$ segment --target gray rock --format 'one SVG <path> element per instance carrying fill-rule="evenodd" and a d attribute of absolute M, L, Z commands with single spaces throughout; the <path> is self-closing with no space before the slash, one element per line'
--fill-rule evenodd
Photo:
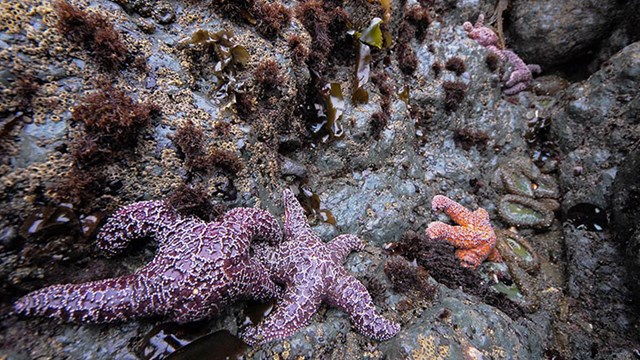
<path fill-rule="evenodd" d="M 291 175 L 296 176 L 300 178 L 304 178 L 307 176 L 307 172 L 306 168 L 302 164 L 287 157 L 283 157 L 281 172 L 285 176 Z"/>
<path fill-rule="evenodd" d="M 510 17 L 511 25 L 509 34 L 511 38 L 507 45 L 512 48 L 528 63 L 539 63 L 543 68 L 564 63 L 584 54 L 600 41 L 607 38 L 623 14 L 623 5 L 618 1 L 613 0 L 601 1 L 584 1 L 574 0 L 559 2 L 551 0 L 535 1 L 516 0 L 511 3 Z"/>
<path fill-rule="evenodd" d="M 625 342 L 635 340 L 634 321 L 635 315 L 627 304 L 631 295 L 626 283 L 624 263 L 618 255 L 618 248 L 607 233 L 599 233 L 575 229 L 571 226 L 564 226 L 564 233 L 567 252 L 567 280 L 569 295 L 575 300 L 572 304 L 573 309 L 576 313 L 573 321 L 585 322 L 589 324 L 592 333 L 576 332 L 569 335 L 571 353 L 577 358 L 593 358 L 606 359 L 613 354 L 619 351 Z M 593 348 L 599 349 L 599 353 L 591 353 Z"/>
<path fill-rule="evenodd" d="M 484 358 L 527 359 L 542 358 L 543 349 L 540 345 L 541 341 L 539 329 L 531 322 L 527 320 L 515 321 L 486 304 L 479 304 L 458 290 L 450 290 L 443 286 L 439 286 L 440 294 L 420 316 L 406 324 L 400 334 L 381 346 L 388 358 L 437 359 L 480 359 Z"/>
<path fill-rule="evenodd" d="M 618 242 L 625 250 L 628 261 L 629 271 L 629 278 L 635 294 L 640 294 L 640 224 L 637 222 L 640 217 L 640 151 L 636 150 L 628 155 L 620 166 L 619 171 L 613 185 L 611 202 L 612 206 L 611 221 L 611 225 Z"/>
<path fill-rule="evenodd" d="M 340 233 L 350 233 L 359 234 L 367 241 L 379 246 L 385 243 L 398 240 L 405 231 L 425 221 L 419 218 L 413 213 L 413 209 L 418 206 L 431 206 L 427 203 L 432 196 L 424 185 L 417 184 L 414 180 L 388 170 L 383 172 L 362 171 L 354 173 L 353 178 L 348 181 L 344 179 L 331 185 L 329 189 L 323 192 L 322 201 L 325 207 L 333 213 Z"/>
<path fill-rule="evenodd" d="M 635 106 L 640 90 L 637 85 L 640 81 L 640 41 L 628 46 L 611 58 L 607 65 L 585 81 L 572 85 L 567 91 L 566 97 L 569 101 L 562 111 L 553 116 L 551 130 L 556 138 L 565 158 L 560 167 L 560 186 L 565 190 L 563 205 L 564 210 L 580 202 L 587 202 L 606 209 L 609 202 L 609 195 L 617 170 L 617 165 L 621 163 L 630 146 L 640 140 L 640 124 L 637 120 Z M 581 171 L 574 170 L 581 167 Z"/>
<path fill-rule="evenodd" d="M 49 153 L 57 146 L 61 144 L 67 131 L 67 122 L 63 120 L 58 122 L 48 121 L 44 124 L 40 125 L 32 123 L 24 125 L 20 137 L 20 151 L 18 155 L 12 159 L 12 165 L 18 167 L 26 167 L 32 164 L 46 161 Z"/>

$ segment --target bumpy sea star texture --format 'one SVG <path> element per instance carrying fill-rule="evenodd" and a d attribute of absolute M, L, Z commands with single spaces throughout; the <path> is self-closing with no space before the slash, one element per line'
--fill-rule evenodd
<path fill-rule="evenodd" d="M 430 223 L 426 231 L 427 236 L 432 239 L 447 241 L 456 247 L 456 257 L 461 260 L 463 266 L 475 269 L 483 262 L 487 260 L 495 262 L 501 262 L 502 258 L 496 248 L 496 237 L 490 222 L 489 216 L 485 209 L 480 208 L 472 212 L 456 202 L 442 195 L 436 195 L 432 202 L 432 207 L 434 211 L 442 211 L 461 226 L 452 226 L 438 221 Z"/>
<path fill-rule="evenodd" d="M 469 37 L 488 49 L 491 52 L 497 55 L 503 62 L 507 62 L 512 64 L 513 70 L 505 84 L 503 92 L 507 95 L 514 95 L 526 89 L 532 79 L 532 74 L 537 74 L 541 72 L 540 66 L 533 64 L 528 65 L 516 54 L 512 51 L 503 49 L 499 42 L 498 36 L 491 28 L 484 26 L 484 15 L 480 14 L 474 26 L 470 22 L 466 22 L 462 25 Z"/>
<path fill-rule="evenodd" d="M 14 305 L 15 311 L 20 314 L 52 317 L 71 322 L 110 322 L 157 315 L 182 323 L 204 319 L 216 313 L 227 304 L 239 298 L 248 298 L 264 300 L 277 295 L 277 286 L 268 277 L 268 273 L 263 265 L 249 257 L 249 246 L 252 238 L 274 244 L 281 241 L 282 234 L 276 219 L 265 211 L 249 208 L 238 208 L 226 213 L 223 220 L 219 222 L 206 223 L 194 217 L 183 217 L 161 200 L 135 203 L 120 210 L 105 224 L 98 236 L 98 247 L 108 255 L 114 255 L 125 249 L 133 238 L 152 236 L 158 240 L 158 250 L 153 260 L 133 274 L 121 277 L 78 284 L 53 285 L 33 292 L 21 298 Z"/>
<path fill-rule="evenodd" d="M 328 243 L 324 243 L 312 230 L 308 224 L 303 210 L 296 198 L 289 190 L 284 190 L 285 214 L 285 241 L 276 247 L 255 243 L 254 251 L 255 257 L 265 265 L 274 281 L 285 285 L 286 289 L 275 310 L 256 326 L 249 326 L 241 336 L 250 346 L 289 336 L 308 323 L 323 301 L 346 312 L 360 333 L 377 340 L 386 340 L 396 335 L 400 329 L 399 324 L 392 322 L 377 314 L 371 297 L 364 285 L 346 271 L 342 264 L 348 254 L 355 250 L 361 250 L 364 246 L 363 241 L 353 235 L 340 235 Z"/>

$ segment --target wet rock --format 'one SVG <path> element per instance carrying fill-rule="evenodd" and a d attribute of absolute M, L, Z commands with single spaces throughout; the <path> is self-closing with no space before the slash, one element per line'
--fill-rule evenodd
<path fill-rule="evenodd" d="M 291 175 L 296 176 L 300 178 L 304 178 L 307 176 L 307 172 L 306 168 L 302 164 L 287 157 L 283 157 L 282 167 L 281 172 L 282 170 L 282 175 L 286 176 Z"/>
<path fill-rule="evenodd" d="M 47 121 L 44 125 L 40 125 L 33 123 L 25 125 L 22 130 L 20 137 L 20 152 L 12 161 L 13 165 L 19 167 L 26 167 L 32 164 L 46 161 L 48 153 L 52 152 L 54 149 L 62 144 L 64 136 L 67 130 L 67 125 L 66 121 Z"/>
<path fill-rule="evenodd" d="M 607 38 L 623 13 L 624 6 L 619 1 L 611 0 L 592 3 L 571 0 L 560 3 L 552 0 L 536 1 L 530 1 L 518 0 L 511 3 L 512 7 L 509 14 L 511 23 L 510 33 L 511 38 L 508 44 L 512 48 L 528 62 L 539 64 L 543 67 L 565 63 L 588 52 L 593 46 L 603 39 Z"/>
<path fill-rule="evenodd" d="M 590 324 L 590 332 L 576 332 L 569 335 L 571 353 L 578 358 L 593 358 L 604 359 L 611 358 L 628 341 L 632 341 L 636 335 L 633 324 L 634 315 L 627 303 L 631 295 L 626 283 L 624 263 L 620 257 L 618 248 L 607 233 L 586 231 L 577 229 L 571 226 L 564 226 L 564 232 L 567 254 L 568 293 L 575 301 L 573 311 L 577 312 L 573 317 L 574 321 Z M 599 349 L 593 354 L 593 348 Z"/>
<path fill-rule="evenodd" d="M 570 85 L 568 81 L 560 76 L 554 75 L 545 75 L 537 78 L 533 80 L 532 90 L 538 95 L 553 96 L 566 89 Z"/>
<path fill-rule="evenodd" d="M 9 251 L 13 250 L 18 247 L 20 243 L 18 235 L 18 231 L 12 226 L 3 226 L 0 230 L 0 244 L 4 249 Z"/>
<path fill-rule="evenodd" d="M 628 152 L 629 146 L 640 141 L 640 124 L 637 120 L 634 99 L 639 98 L 640 90 L 637 85 L 640 80 L 640 41 L 628 46 L 612 57 L 606 65 L 587 80 L 573 85 L 567 89 L 566 97 L 568 104 L 552 118 L 551 131 L 565 157 L 559 168 L 559 176 L 560 186 L 565 192 L 562 206 L 565 211 L 576 204 L 586 202 L 607 209 L 611 187 L 618 171 L 617 167 Z"/>
<path fill-rule="evenodd" d="M 612 215 L 611 219 L 612 229 L 616 237 L 617 241 L 625 250 L 629 268 L 629 278 L 636 294 L 640 294 L 640 225 L 637 220 L 640 216 L 640 150 L 635 150 L 627 155 L 620 167 L 612 188 Z"/>
<path fill-rule="evenodd" d="M 5 330 L 6 339 L 14 339 L 13 346 L 20 348 L 29 348 L 29 354 L 37 353 L 48 358 L 77 358 L 90 359 L 113 358 L 132 360 L 139 359 L 128 346 L 129 339 L 135 337 L 140 326 L 135 324 L 122 324 L 118 326 L 112 326 L 96 325 L 92 326 L 82 325 L 67 325 L 41 327 L 42 338 L 29 340 L 29 346 L 27 347 L 20 335 L 29 332 L 26 322 L 16 324 L 10 328 Z"/>
<path fill-rule="evenodd" d="M 369 241 L 379 246 L 385 243 L 398 240 L 407 229 L 427 220 L 416 218 L 411 209 L 418 205 L 425 205 L 431 197 L 428 189 L 416 184 L 413 180 L 388 171 L 376 173 L 368 171 L 354 173 L 352 180 L 334 184 L 331 189 L 325 191 L 322 197 L 324 206 L 332 212 L 336 220 L 337 228 L 343 233 L 354 233 L 359 234 Z"/>
<path fill-rule="evenodd" d="M 541 358 L 544 349 L 540 347 L 540 340 L 537 326 L 528 321 L 516 322 L 494 308 L 484 304 L 479 304 L 457 290 L 449 290 L 442 287 L 440 295 L 427 310 L 422 313 L 417 319 L 406 324 L 400 334 L 381 346 L 389 358 L 437 359 L 518 358 L 516 359 Z"/>
<path fill-rule="evenodd" d="M 131 48 L 147 59 L 150 74 L 123 71 L 115 78 L 143 100 L 150 98 L 163 106 L 163 115 L 129 158 L 121 160 L 127 167 L 106 166 L 108 177 L 105 193 L 94 205 L 103 208 L 142 199 L 157 199 L 181 182 L 207 182 L 209 190 L 227 199 L 237 198 L 232 205 L 259 206 L 281 216 L 283 208 L 274 195 L 294 177 L 306 177 L 325 208 L 333 213 L 337 224 L 321 223 L 314 228 L 327 240 L 341 233 L 355 233 L 368 243 L 366 250 L 349 256 L 346 269 L 360 278 L 374 272 L 383 285 L 375 304 L 388 316 L 404 322 L 400 337 L 385 343 L 371 342 L 356 332 L 344 312 L 324 306 L 309 326 L 285 340 L 250 349 L 246 357 L 369 358 L 441 355 L 452 358 L 543 358 L 543 349 L 557 347 L 549 322 L 561 312 L 564 282 L 549 274 L 564 273 L 564 255 L 559 226 L 527 232 L 526 236 L 541 259 L 536 282 L 542 310 L 526 315 L 539 323 L 535 326 L 526 318 L 515 321 L 473 296 L 438 285 L 440 294 L 425 310 L 400 313 L 393 307 L 403 295 L 392 292 L 381 268 L 385 261 L 380 245 L 398 239 L 407 228 L 421 233 L 431 219 L 430 201 L 435 193 L 443 193 L 470 208 L 486 207 L 495 221 L 499 200 L 489 181 L 499 164 L 513 155 L 526 155 L 528 142 L 523 136 L 531 113 L 550 106 L 560 113 L 551 117 L 561 146 L 568 154 L 553 161 L 561 161 L 560 199 L 567 188 L 566 209 L 591 196 L 598 207 L 607 210 L 608 189 L 616 175 L 618 162 L 635 141 L 640 103 L 637 94 L 637 46 L 625 49 L 589 80 L 569 87 L 562 78 L 541 79 L 530 91 L 504 100 L 499 86 L 502 69 L 491 71 L 486 64 L 487 51 L 465 35 L 461 23 L 476 18 L 478 12 L 490 14 L 498 1 L 438 0 L 432 3 L 438 11 L 423 43 L 410 40 L 418 62 L 414 76 L 403 76 L 395 61 L 385 62 L 383 51 L 375 53 L 371 68 L 389 73 L 389 90 L 382 91 L 372 82 L 367 84 L 371 102 L 356 106 L 350 103 L 353 63 L 333 63 L 323 75 L 326 81 L 341 83 L 346 104 L 343 116 L 344 138 L 310 147 L 303 131 L 280 132 L 280 126 L 299 119 L 311 74 L 303 62 L 292 64 L 287 32 L 273 41 L 264 41 L 248 19 L 229 19 L 203 2 L 158 2 L 156 8 L 141 0 L 116 0 L 126 11 L 120 11 L 111 2 L 93 1 L 91 7 L 114 9 L 110 17 L 125 34 Z M 231 29 L 252 56 L 247 66 L 234 74 L 237 80 L 248 84 L 256 65 L 268 58 L 276 59 L 284 79 L 280 98 L 257 99 L 253 111 L 279 110 L 263 114 L 268 121 L 275 113 L 283 122 L 268 122 L 263 136 L 255 136 L 260 122 L 243 118 L 216 102 L 210 92 L 215 79 L 200 67 L 213 67 L 214 62 L 202 62 L 204 51 L 192 59 L 174 45 L 200 27 L 212 31 Z M 56 325 L 31 319 L 18 319 L 0 341 L 33 357 L 133 358 L 133 343 L 147 335 L 153 324 L 147 322 L 110 325 Z M 200 123 L 216 145 L 240 149 L 247 170 L 234 179 L 200 179 L 200 175 L 188 173 L 180 164 L 168 136 L 184 118 Z M 39 199 L 43 173 L 28 170 L 52 158 L 48 143 L 75 129 L 46 128 L 42 137 L 31 141 L 26 136 L 35 129 L 22 130 L 18 144 L 26 146 L 10 154 L 17 162 L 1 168 L 3 182 L 19 185 L 2 193 L 14 201 L 1 203 L 24 220 L 32 201 Z M 67 71 L 57 88 L 46 83 L 36 104 L 56 104 L 53 94 L 61 89 L 69 92 L 59 99 L 59 107 L 69 107 L 93 75 L 91 62 L 85 64 L 71 48 L 74 66 L 66 65 L 55 38 L 44 41 L 53 56 L 35 58 L 39 63 L 53 62 L 51 70 L 38 72 L 58 78 L 56 68 Z M 0 291 L 16 288 L 27 291 L 46 279 L 46 268 L 35 264 L 20 265 L 24 254 L 0 253 Z M 244 320 L 239 304 L 206 324 L 209 330 L 225 329 L 236 335 Z M 459 81 L 469 88 L 456 110 L 446 113 L 444 81 Z M 435 76 L 432 66 L 456 56 L 464 60 L 468 69 L 459 76 L 446 71 Z M 383 92 L 389 101 L 389 119 L 375 139 L 370 135 L 372 115 L 382 110 Z M 579 260 L 591 266 L 595 258 L 608 261 L 606 257 L 578 251 L 580 245 L 572 245 L 572 272 L 581 271 Z M 454 139 L 457 130 L 470 134 L 486 134 L 486 141 L 463 147 Z M 567 333 L 582 332 L 581 343 L 591 344 L 589 322 L 569 326 Z M 300 36 L 305 47 L 312 40 L 294 16 L 288 31 Z M 64 266 L 85 269 L 87 262 L 96 260 L 85 251 L 81 260 L 64 260 Z M 11 46 L 26 35 L 0 33 L 0 40 Z M 397 28 L 399 9 L 405 3 L 393 0 L 392 29 Z M 582 293 L 590 300 L 588 279 L 574 274 L 573 281 L 585 287 Z M 592 315 L 581 308 L 593 306 L 587 302 L 571 310 L 589 320 Z M 363 9 L 365 1 L 345 1 L 345 9 Z M 296 161 L 275 166 L 282 154 Z M 41 26 L 29 31 L 36 44 Z M 108 263 L 108 269 L 121 268 L 123 263 Z M 576 355 L 589 357 L 581 344 Z M 52 162 L 56 177 L 64 173 Z M 548 166 L 543 173 L 556 171 L 556 166 Z M 217 128 L 223 121 L 228 132 Z M 67 154 L 59 153 L 65 165 Z M 22 172 L 7 175 L 16 168 Z M 523 271 L 533 269 L 525 263 Z M 0 72 L 0 82 L 7 76 Z"/>

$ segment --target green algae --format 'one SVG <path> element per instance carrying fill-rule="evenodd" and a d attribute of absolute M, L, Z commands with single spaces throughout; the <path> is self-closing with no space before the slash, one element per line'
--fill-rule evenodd
<path fill-rule="evenodd" d="M 372 19 L 370 24 L 366 29 L 361 32 L 351 32 L 357 41 L 356 73 L 354 79 L 354 90 L 352 100 L 353 104 L 361 104 L 368 103 L 369 99 L 369 93 L 364 89 L 364 85 L 368 83 L 370 78 L 372 57 L 371 52 L 371 46 L 378 48 L 382 48 L 383 42 L 383 34 L 380 25 L 384 22 L 378 17 Z"/>

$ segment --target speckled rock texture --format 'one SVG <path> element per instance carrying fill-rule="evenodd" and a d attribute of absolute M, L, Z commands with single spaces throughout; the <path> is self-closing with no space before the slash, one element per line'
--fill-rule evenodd
<path fill-rule="evenodd" d="M 405 325 L 406 329 L 398 337 L 383 345 L 386 354 L 392 358 L 425 359 L 461 359 L 466 358 L 475 359 L 487 356 L 494 358 L 529 359 L 542 357 L 542 350 L 537 345 L 541 340 L 541 332 L 531 332 L 532 329 L 541 330 L 528 320 L 523 320 L 519 323 L 514 322 L 501 312 L 496 313 L 487 305 L 471 306 L 472 300 L 468 299 L 458 290 L 450 290 L 444 287 L 432 306 L 422 312 L 420 321 L 412 321 Z"/>
<path fill-rule="evenodd" d="M 565 192 L 562 205 L 566 209 L 580 202 L 589 202 L 604 208 L 608 203 L 612 184 L 616 176 L 618 166 L 622 161 L 632 145 L 640 141 L 640 122 L 638 122 L 640 89 L 637 85 L 640 80 L 640 42 L 635 42 L 614 55 L 605 66 L 586 80 L 571 86 L 562 100 L 567 104 L 553 119 L 551 127 L 566 158 L 560 168 L 560 183 Z"/>
<path fill-rule="evenodd" d="M 509 44 L 527 62 L 540 64 L 543 68 L 565 63 L 593 51 L 592 47 L 610 36 L 625 14 L 638 10 L 633 2 L 622 2 L 613 0 L 605 1 L 564 1 L 560 3 L 551 0 L 537 1 L 516 0 L 511 2 L 511 9 L 509 13 L 509 20 L 512 24 L 509 29 Z"/>
<path fill-rule="evenodd" d="M 508 97 L 501 88 L 511 69 L 507 66 L 492 66 L 487 49 L 468 37 L 462 24 L 485 13 L 487 26 L 496 26 L 494 13 L 503 1 L 391 1 L 391 49 L 371 49 L 371 77 L 364 87 L 369 93 L 369 103 L 355 104 L 352 99 L 357 49 L 347 30 L 363 31 L 374 17 L 385 17 L 379 1 L 322 2 L 311 14 L 327 16 L 313 26 L 299 14 L 301 1 L 233 1 L 215 2 L 164 0 L 153 6 L 138 0 L 71 1 L 91 12 L 106 14 L 121 35 L 133 65 L 107 72 L 93 53 L 56 30 L 57 16 L 49 0 L 0 1 L 0 89 L 0 358 L 144 358 L 140 343 L 154 347 L 149 338 L 159 319 L 112 324 L 62 324 L 46 319 L 26 319 L 11 313 L 11 304 L 26 293 L 55 284 L 130 276 L 150 262 L 156 252 L 152 242 L 134 248 L 126 257 L 104 258 L 95 247 L 95 237 L 82 235 L 81 220 L 97 212 L 104 218 L 126 204 L 163 199 L 185 186 L 201 188 L 199 195 L 214 217 L 236 207 L 264 209 L 283 221 L 282 190 L 292 188 L 307 212 L 310 227 L 325 243 L 343 233 L 363 239 L 364 249 L 345 258 L 344 270 L 365 285 L 378 312 L 402 327 L 394 338 L 381 342 L 360 334 L 344 311 L 321 304 L 305 326 L 286 338 L 244 349 L 246 358 L 410 359 L 439 358 L 451 359 L 628 358 L 639 346 L 637 317 L 630 311 L 621 243 L 613 234 L 629 230 L 607 227 L 595 232 L 565 221 L 573 205 L 588 202 L 610 215 L 621 191 L 611 189 L 625 159 L 638 148 L 639 134 L 640 45 L 637 36 L 616 24 L 619 14 L 638 1 L 582 2 L 583 16 L 566 14 L 578 2 L 512 1 L 504 14 L 506 43 L 528 63 L 540 62 L 546 72 L 532 80 L 528 89 Z M 502 193 L 491 181 L 501 165 L 527 157 L 546 175 L 558 181 L 560 206 L 545 229 L 515 229 L 539 256 L 539 273 L 522 277 L 481 265 L 479 281 L 490 288 L 498 280 L 514 285 L 511 294 L 532 305 L 515 320 L 478 297 L 464 292 L 457 278 L 448 279 L 451 289 L 425 275 L 438 293 L 431 299 L 397 291 L 383 269 L 406 230 L 422 233 L 433 220 L 451 224 L 451 218 L 431 210 L 432 197 L 440 193 L 468 209 L 485 209 L 497 236 L 511 227 L 497 215 Z M 94 163 L 77 163 L 75 155 L 87 137 L 82 122 L 73 120 L 73 108 L 88 94 L 98 89 L 103 78 L 135 101 L 157 104 L 161 109 L 140 132 L 136 142 Z M 198 30 L 229 30 L 250 55 L 246 64 L 222 75 L 216 70 L 217 52 L 197 45 L 184 47 L 179 44 Z M 225 307 L 211 320 L 183 326 L 183 332 L 198 326 L 207 334 L 223 329 L 236 336 L 249 324 L 254 304 L 241 302 Z M 202 154 L 233 154 L 204 169 L 189 168 L 185 148 L 176 146 L 175 133 L 188 121 L 202 131 Z M 322 89 L 328 82 L 340 87 L 343 136 L 323 140 L 311 130 L 329 109 Z M 237 9 L 237 4 L 283 4 L 291 15 L 274 37 L 265 34 L 266 19 Z M 426 3 L 432 23 L 411 23 L 411 8 Z M 543 65 L 571 61 L 585 52 L 601 61 L 558 68 Z M 463 71 L 446 70 L 445 64 L 455 56 L 465 63 Z M 63 203 L 70 221 L 41 209 L 59 209 Z M 233 173 L 226 167 L 235 157 L 243 169 Z M 271 78 L 257 71 L 272 63 Z M 218 353 L 219 343 L 206 346 L 211 353 Z M 232 89 L 218 87 L 221 75 Z M 327 40 L 340 43 L 326 52 Z M 325 218 L 316 214 L 318 209 L 330 212 Z M 45 216 L 51 224 L 40 228 Z M 329 34 L 312 35 L 323 28 Z M 405 65 L 416 66 L 409 75 Z M 157 351 L 166 355 L 176 348 Z M 407 58 L 398 57 L 401 46 Z"/>
<path fill-rule="evenodd" d="M 637 219 L 640 215 L 640 150 L 635 150 L 627 155 L 619 167 L 616 178 L 613 184 L 611 201 L 612 205 L 611 219 L 611 223 L 617 242 L 624 250 L 628 261 L 629 271 L 628 277 L 632 290 L 636 294 L 640 294 L 640 224 Z"/>

